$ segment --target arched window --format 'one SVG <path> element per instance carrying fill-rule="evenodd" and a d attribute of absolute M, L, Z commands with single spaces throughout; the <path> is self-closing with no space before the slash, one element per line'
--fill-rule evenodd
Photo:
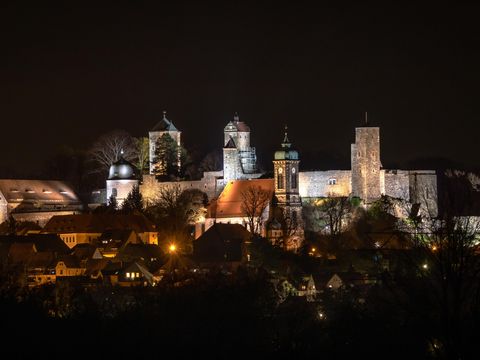
<path fill-rule="evenodd" d="M 277 179 L 277 183 L 278 189 L 284 189 L 284 183 L 283 172 L 283 168 L 279 168 L 278 170 Z"/>
<path fill-rule="evenodd" d="M 291 181 L 291 185 L 292 189 L 296 189 L 297 187 L 297 178 L 296 169 L 294 168 L 292 168 Z"/>

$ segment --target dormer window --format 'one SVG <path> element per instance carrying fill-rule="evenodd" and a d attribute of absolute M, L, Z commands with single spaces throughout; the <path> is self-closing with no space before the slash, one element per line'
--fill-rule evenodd
<path fill-rule="evenodd" d="M 52 193 L 52 191 L 51 190 L 43 189 L 42 192 L 48 194 Z"/>
<path fill-rule="evenodd" d="M 330 178 L 328 181 L 328 185 L 336 185 L 337 181 L 335 178 Z"/>
<path fill-rule="evenodd" d="M 25 192 L 28 193 L 35 193 L 35 190 L 31 189 L 27 189 L 29 188 L 25 189 Z"/>
<path fill-rule="evenodd" d="M 60 189 L 59 192 L 61 194 L 67 194 L 68 192 L 66 190 Z"/>
<path fill-rule="evenodd" d="M 13 188 L 9 190 L 11 191 L 9 192 L 18 193 L 19 191 L 19 190 L 15 188 Z"/>

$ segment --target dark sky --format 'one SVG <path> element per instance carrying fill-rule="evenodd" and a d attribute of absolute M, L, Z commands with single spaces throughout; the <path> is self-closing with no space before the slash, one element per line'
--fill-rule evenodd
<path fill-rule="evenodd" d="M 385 167 L 412 165 L 412 161 L 424 158 L 446 158 L 471 167 L 478 167 L 479 103 L 480 65 L 478 7 L 471 5 L 446 5 L 438 1 L 432 5 L 371 3 L 362 1 L 355 7 L 334 7 L 296 1 L 288 3 L 239 1 L 235 2 L 179 1 L 163 2 L 117 1 L 109 5 L 87 7 L 85 2 L 72 1 L 68 7 L 0 5 L 0 116 L 1 122 L 0 167 L 30 168 L 43 163 L 63 144 L 85 149 L 101 134 L 117 128 L 124 129 L 136 136 L 146 135 L 159 119 L 164 108 L 183 134 L 187 147 L 205 150 L 222 146 L 222 129 L 236 110 L 252 129 L 252 141 L 262 162 L 268 165 L 275 147 L 281 141 L 284 123 L 288 123 L 291 139 L 304 156 L 304 165 L 309 168 L 348 167 L 350 144 L 354 138 L 354 126 L 362 124 L 364 111 L 368 111 L 370 122 L 381 127 L 382 160 Z"/>

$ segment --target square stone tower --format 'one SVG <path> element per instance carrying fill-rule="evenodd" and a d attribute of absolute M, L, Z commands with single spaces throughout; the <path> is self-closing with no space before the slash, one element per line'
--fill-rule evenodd
<path fill-rule="evenodd" d="M 155 173 L 156 164 L 154 160 L 155 158 L 155 145 L 158 139 L 164 134 L 168 134 L 176 143 L 179 148 L 181 145 L 181 131 L 177 130 L 172 121 L 168 120 L 166 116 L 166 111 L 163 111 L 163 117 L 155 126 L 149 133 L 149 148 L 150 170 L 150 175 Z M 178 153 L 178 166 L 181 167 L 180 158 L 180 153 Z"/>
<path fill-rule="evenodd" d="M 360 127 L 356 129 L 355 143 L 351 145 L 351 161 L 352 183 L 352 195 L 361 198 L 366 205 L 380 198 L 381 196 L 381 176 L 380 145 L 380 140 L 379 127 Z"/>

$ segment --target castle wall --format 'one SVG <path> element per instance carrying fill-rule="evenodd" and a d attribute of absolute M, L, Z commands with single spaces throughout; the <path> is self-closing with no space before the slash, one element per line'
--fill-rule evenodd
<path fill-rule="evenodd" d="M 118 206 L 122 205 L 125 199 L 131 191 L 135 185 L 138 185 L 138 180 L 130 180 L 121 179 L 117 180 L 106 180 L 107 192 L 107 204 L 114 191 L 117 191 L 115 196 L 117 201 Z"/>
<path fill-rule="evenodd" d="M 327 171 L 315 171 L 299 172 L 299 192 L 302 199 L 332 196 L 349 196 L 351 192 L 351 170 L 329 170 Z"/>
<path fill-rule="evenodd" d="M 408 200 L 410 197 L 410 172 L 405 170 L 382 170 L 382 174 L 384 179 L 384 191 L 381 192 L 386 195 L 394 198 L 398 198 Z"/>
<path fill-rule="evenodd" d="M 158 201 L 158 194 L 164 189 L 174 186 L 179 186 L 182 191 L 189 189 L 197 189 L 206 193 L 209 199 L 214 198 L 222 190 L 217 187 L 222 186 L 222 182 L 218 181 L 218 178 L 222 177 L 223 173 L 222 171 L 214 171 L 212 172 L 205 172 L 201 180 L 193 181 L 163 182 L 158 182 L 154 175 L 144 175 L 143 178 L 142 184 L 140 184 L 140 191 L 144 200 L 146 205 L 152 204 Z"/>
<path fill-rule="evenodd" d="M 436 217 L 438 214 L 438 197 L 437 178 L 436 171 L 432 170 L 413 170 L 409 172 L 410 194 L 410 202 L 420 204 L 421 211 L 422 211 L 432 217 Z"/>

